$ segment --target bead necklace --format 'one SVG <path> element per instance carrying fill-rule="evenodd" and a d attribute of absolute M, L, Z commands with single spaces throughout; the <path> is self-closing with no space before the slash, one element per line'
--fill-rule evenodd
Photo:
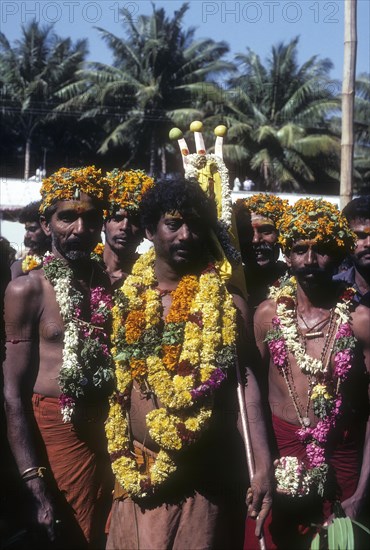
<path fill-rule="evenodd" d="M 351 312 L 351 303 L 354 293 L 354 289 L 346 289 L 331 312 L 329 324 L 320 359 L 316 359 L 306 353 L 305 345 L 300 342 L 296 309 L 296 296 L 297 284 L 295 278 L 291 278 L 273 294 L 273 298 L 276 302 L 277 315 L 272 319 L 272 327 L 265 336 L 273 363 L 284 378 L 301 426 L 296 433 L 306 450 L 305 456 L 302 460 L 294 456 L 281 456 L 275 470 L 277 489 L 293 497 L 300 497 L 314 493 L 320 496 L 324 496 L 328 469 L 328 441 L 343 411 L 343 384 L 351 384 L 350 375 L 353 364 L 356 341 L 350 324 Z M 305 417 L 294 383 L 289 359 L 289 354 L 295 357 L 297 365 L 308 378 L 309 386 L 309 394 Z M 309 406 L 318 420 L 316 425 L 311 427 L 308 416 Z M 328 368 L 333 354 L 333 369 Z"/>
<path fill-rule="evenodd" d="M 297 313 L 298 317 L 302 320 L 307 330 L 306 334 L 304 336 L 308 339 L 319 338 L 324 336 L 323 330 L 330 320 L 330 314 L 329 316 L 310 327 L 308 325 L 303 316 L 300 312 L 297 311 Z M 320 326 L 320 330 L 313 331 L 315 330 L 313 329 L 318 329 Z"/>

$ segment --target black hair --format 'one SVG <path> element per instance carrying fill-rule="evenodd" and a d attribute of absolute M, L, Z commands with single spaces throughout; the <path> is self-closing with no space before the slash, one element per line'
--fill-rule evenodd
<path fill-rule="evenodd" d="M 342 213 L 346 218 L 348 222 L 350 222 L 358 218 L 361 219 L 370 219 L 370 195 L 363 195 L 352 200 L 343 208 Z"/>
<path fill-rule="evenodd" d="M 200 221 L 203 228 L 209 251 L 215 259 L 220 259 L 220 254 L 215 245 L 211 235 L 212 230 L 217 235 L 219 230 L 218 225 L 217 212 L 215 203 L 206 194 L 201 188 L 196 179 L 187 179 L 179 177 L 158 180 L 153 187 L 144 194 L 140 206 L 141 224 L 144 230 L 148 229 L 151 233 L 155 233 L 160 219 L 165 214 L 177 211 L 184 216 L 196 216 Z"/>
<path fill-rule="evenodd" d="M 40 220 L 40 215 L 39 210 L 41 202 L 41 200 L 37 201 L 35 201 L 30 203 L 24 207 L 21 211 L 19 215 L 19 222 L 23 224 L 27 223 L 28 222 L 39 222 Z"/>
<path fill-rule="evenodd" d="M 165 179 L 157 181 L 154 186 L 145 193 L 140 204 L 140 212 L 143 229 L 148 229 L 151 233 L 155 232 L 159 221 L 162 215 L 176 211 L 184 215 L 196 216 L 200 218 L 204 227 L 217 231 L 217 213 L 215 203 L 209 199 L 196 180 L 188 180 L 184 178 L 174 178 L 172 179 Z"/>

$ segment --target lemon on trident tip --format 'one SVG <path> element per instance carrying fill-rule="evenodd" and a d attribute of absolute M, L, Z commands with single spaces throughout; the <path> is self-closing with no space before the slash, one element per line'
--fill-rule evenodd
<path fill-rule="evenodd" d="M 218 137 L 222 137 L 226 136 L 227 132 L 227 127 L 223 125 L 218 125 L 214 130 L 214 134 Z"/>
<path fill-rule="evenodd" d="M 203 128 L 203 123 L 200 121 L 193 121 L 190 125 L 190 131 L 195 132 L 201 132 Z"/>
<path fill-rule="evenodd" d="M 172 140 L 178 140 L 182 138 L 183 138 L 183 132 L 178 128 L 175 127 L 171 129 L 169 133 L 169 138 Z"/>

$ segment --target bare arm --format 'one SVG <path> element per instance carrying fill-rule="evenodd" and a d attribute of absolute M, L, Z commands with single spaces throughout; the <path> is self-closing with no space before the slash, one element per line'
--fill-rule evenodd
<path fill-rule="evenodd" d="M 358 483 L 355 493 L 348 499 L 342 502 L 343 509 L 349 517 L 356 519 L 360 513 L 364 512 L 365 501 L 369 498 L 370 480 L 370 414 L 367 421 L 364 444 L 363 450 L 362 465 Z M 355 335 L 361 345 L 369 379 L 370 381 L 370 335 L 369 331 L 370 321 L 370 309 L 364 306 L 358 306 L 353 315 L 353 327 Z M 368 389 L 369 395 L 369 407 L 370 405 L 370 384 Z"/>
<path fill-rule="evenodd" d="M 251 516 L 257 518 L 256 525 L 256 536 L 260 535 L 263 524 L 271 507 L 272 501 L 273 477 L 274 479 L 271 453 L 267 433 L 264 409 L 256 374 L 259 367 L 259 359 L 253 335 L 247 328 L 246 322 L 248 318 L 246 302 L 240 297 L 234 295 L 234 301 L 241 314 L 240 334 L 242 343 L 239 347 L 239 364 L 242 371 L 241 376 L 247 381 L 244 385 L 244 398 L 246 406 L 250 436 L 254 461 L 254 467 L 255 471 L 247 497 L 248 511 Z"/>
<path fill-rule="evenodd" d="M 4 373 L 4 395 L 8 435 L 9 442 L 21 475 L 28 468 L 44 466 L 39 455 L 36 442 L 39 435 L 32 409 L 32 396 L 34 384 L 38 373 L 38 327 L 42 297 L 42 288 L 39 280 L 29 277 L 20 277 L 9 284 L 6 292 L 4 309 L 6 337 L 6 358 L 3 365 Z M 26 482 L 33 498 L 37 523 L 41 526 L 42 530 L 46 530 L 50 539 L 54 540 L 54 517 L 53 506 L 47 488 L 45 478 L 37 477 Z"/>

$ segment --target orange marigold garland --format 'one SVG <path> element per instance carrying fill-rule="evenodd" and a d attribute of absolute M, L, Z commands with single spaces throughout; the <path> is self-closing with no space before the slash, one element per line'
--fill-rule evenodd
<path fill-rule="evenodd" d="M 140 202 L 144 193 L 154 185 L 154 180 L 143 171 L 141 170 L 135 170 L 121 171 L 117 169 L 113 169 L 112 171 L 107 173 L 105 180 L 108 184 L 110 189 L 109 196 L 109 214 L 111 215 L 117 210 L 121 209 L 131 211 L 138 211 Z"/>
<path fill-rule="evenodd" d="M 81 168 L 67 168 L 63 167 L 49 177 L 43 179 L 40 191 L 42 198 L 40 209 L 41 214 L 55 202 L 59 200 L 68 200 L 79 199 L 80 193 L 84 193 L 96 199 L 106 202 L 108 197 L 108 187 L 101 174 L 101 170 L 93 165 Z"/>
<path fill-rule="evenodd" d="M 237 199 L 234 206 L 236 217 L 239 212 L 245 210 L 259 215 L 272 220 L 275 226 L 288 207 L 289 202 L 275 195 L 267 193 L 258 193 L 246 198 Z"/>
<path fill-rule="evenodd" d="M 227 369 L 235 362 L 236 311 L 231 296 L 212 265 L 200 277 L 184 276 L 173 293 L 170 309 L 163 322 L 161 292 L 157 285 L 154 271 L 155 253 L 153 248 L 136 262 L 132 272 L 116 295 L 113 311 L 113 341 L 116 364 L 117 391 L 110 400 L 110 411 L 106 429 L 113 470 L 118 480 L 131 497 L 143 497 L 153 493 L 176 469 L 176 452 L 196 441 L 208 425 L 213 410 L 213 395 L 227 375 Z M 160 448 L 159 452 L 148 477 L 141 473 L 133 457 L 130 442 L 128 415 L 130 408 L 130 394 L 134 378 L 145 390 L 149 387 L 162 404 L 161 408 L 153 410 L 146 415 L 146 424 L 150 435 Z M 137 324 L 142 332 L 138 330 L 134 341 L 133 316 L 138 316 Z M 130 328 L 127 339 L 127 323 Z"/>
<path fill-rule="evenodd" d="M 320 243 L 327 245 L 340 250 L 344 253 L 350 253 L 355 248 L 356 236 L 350 229 L 347 221 L 335 205 L 322 199 L 317 199 L 305 198 L 297 201 L 293 206 L 289 207 L 280 220 L 278 224 L 278 228 L 280 233 L 279 240 L 284 252 L 290 249 L 294 241 L 302 239 L 313 239 Z"/>

